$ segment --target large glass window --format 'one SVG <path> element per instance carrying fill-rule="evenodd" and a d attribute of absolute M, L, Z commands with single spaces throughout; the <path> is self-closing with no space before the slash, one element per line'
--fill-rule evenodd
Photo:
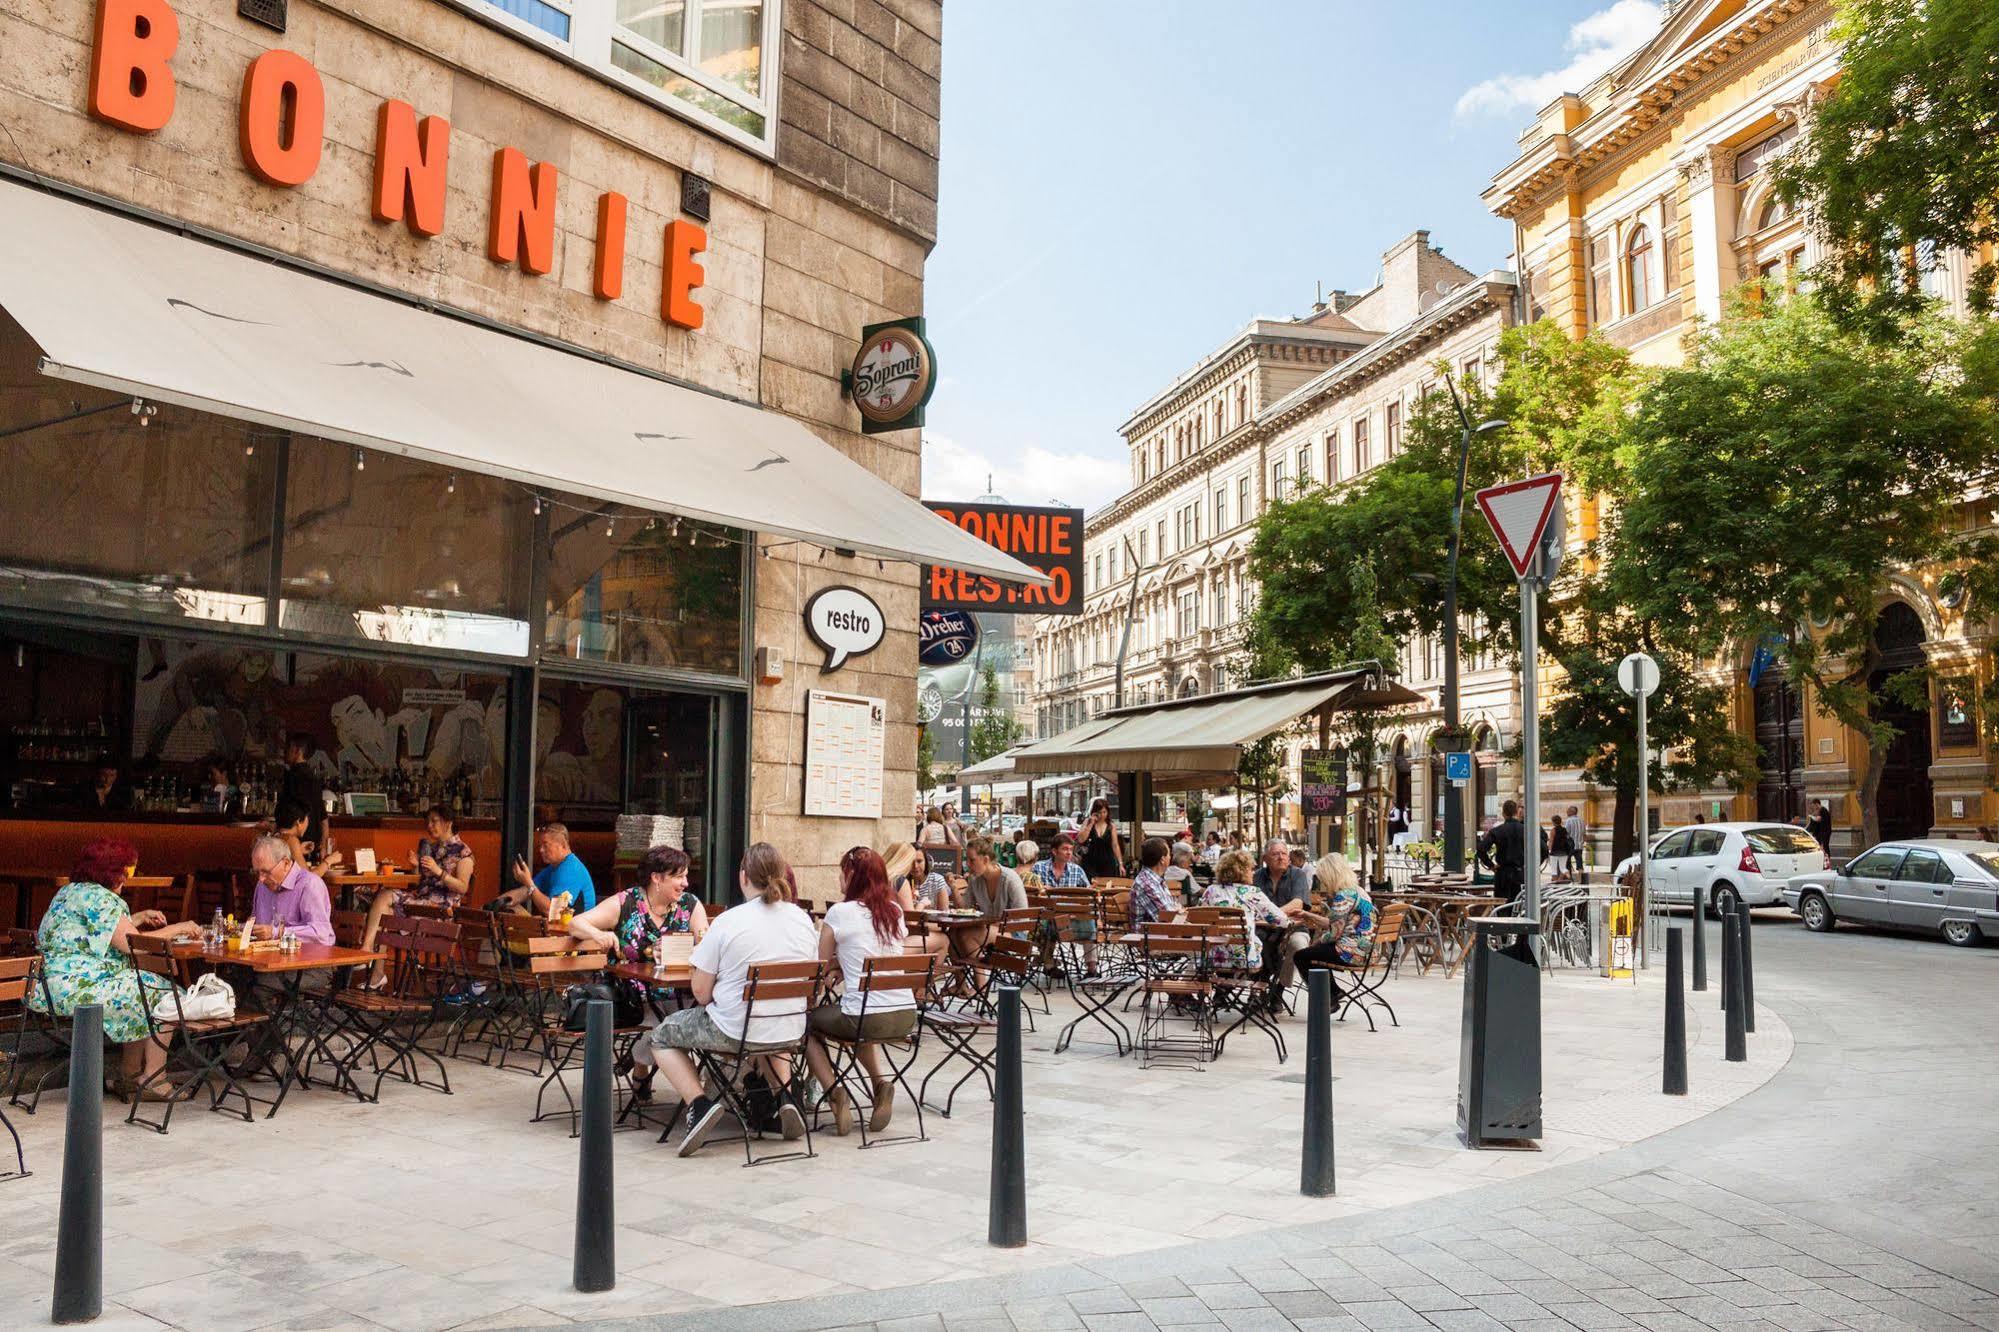
<path fill-rule="evenodd" d="M 276 449 L 259 446 L 251 428 L 169 405 L 143 404 L 135 413 L 131 399 L 49 378 L 36 369 L 39 352 L 17 323 L 0 313 L 0 554 L 0 600 L 76 612 L 196 620 L 253 626 L 265 623 Z"/>
<path fill-rule="evenodd" d="M 508 27 L 540 41 L 638 91 L 767 153 L 773 147 L 776 119 L 770 91 L 776 81 L 769 65 L 780 29 L 778 0 L 456 0 L 465 8 L 500 16 Z"/>
<path fill-rule="evenodd" d="M 743 574 L 744 545 L 742 532 L 668 517 L 638 514 L 572 497 L 551 504 L 542 656 L 737 675 L 742 671 Z"/>
<path fill-rule="evenodd" d="M 280 622 L 282 628 L 323 637 L 344 637 L 520 657 L 528 650 L 527 577 L 530 519 L 528 495 L 511 482 L 301 436 L 289 444 Z"/>
<path fill-rule="evenodd" d="M 1651 265 L 1653 246 L 1650 230 L 1642 225 L 1633 230 L 1626 251 L 1627 288 L 1630 298 L 1630 309 L 1635 312 L 1647 309 L 1653 303 L 1655 288 Z"/>

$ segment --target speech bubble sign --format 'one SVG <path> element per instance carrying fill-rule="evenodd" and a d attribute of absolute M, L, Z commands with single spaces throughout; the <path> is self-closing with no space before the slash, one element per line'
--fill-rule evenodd
<path fill-rule="evenodd" d="M 851 658 L 871 652 L 882 642 L 885 634 L 885 616 L 877 601 L 858 589 L 845 586 L 834 586 L 819 591 L 808 601 L 803 614 L 808 635 L 827 653 L 824 668 L 828 672 L 837 670 Z"/>

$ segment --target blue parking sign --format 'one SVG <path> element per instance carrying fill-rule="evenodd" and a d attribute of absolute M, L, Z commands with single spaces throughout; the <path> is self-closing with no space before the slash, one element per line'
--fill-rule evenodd
<path fill-rule="evenodd" d="M 1453 781 L 1468 781 L 1472 778 L 1473 756 L 1469 751 L 1456 751 L 1445 753 L 1447 779 Z"/>

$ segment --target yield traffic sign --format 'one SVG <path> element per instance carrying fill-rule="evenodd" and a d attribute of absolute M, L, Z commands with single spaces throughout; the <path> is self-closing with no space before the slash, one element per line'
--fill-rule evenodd
<path fill-rule="evenodd" d="M 1533 568 L 1544 535 L 1558 503 L 1562 476 L 1558 473 L 1547 473 L 1520 481 L 1478 490 L 1475 497 L 1518 576 L 1525 579 Z"/>

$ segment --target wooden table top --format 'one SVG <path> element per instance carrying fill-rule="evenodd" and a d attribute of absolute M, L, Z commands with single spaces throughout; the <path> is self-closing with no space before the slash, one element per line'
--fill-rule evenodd
<path fill-rule="evenodd" d="M 650 963 L 619 963 L 608 966 L 604 969 L 607 974 L 617 978 L 637 981 L 647 985 L 663 988 L 684 989 L 691 985 L 693 970 L 688 964 L 669 964 L 663 975 L 656 972 Z"/>
<path fill-rule="evenodd" d="M 176 956 L 199 956 L 213 964 L 239 966 L 264 974 L 338 968 L 387 960 L 388 952 L 305 942 L 295 951 L 287 952 L 276 949 L 266 949 L 248 952 L 230 952 L 220 949 L 175 949 Z"/>
<path fill-rule="evenodd" d="M 395 870 L 381 870 L 372 873 L 342 872 L 324 876 L 327 884 L 334 887 L 382 886 L 394 886 L 407 881 L 413 881 L 417 876 L 407 871 Z"/>

